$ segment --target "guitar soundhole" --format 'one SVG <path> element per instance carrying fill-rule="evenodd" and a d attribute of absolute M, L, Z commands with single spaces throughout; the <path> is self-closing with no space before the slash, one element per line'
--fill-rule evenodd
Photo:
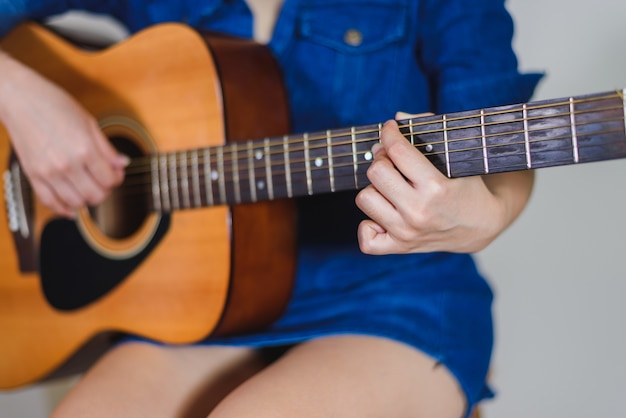
<path fill-rule="evenodd" d="M 122 184 L 113 190 L 109 197 L 101 204 L 88 208 L 93 221 L 103 234 L 114 239 L 121 239 L 129 237 L 138 230 L 146 218 L 149 210 L 150 184 L 150 171 L 137 162 L 136 158 L 143 155 L 141 149 L 130 140 L 118 137 L 109 139 L 118 151 L 135 160 L 126 170 L 126 175 Z"/>

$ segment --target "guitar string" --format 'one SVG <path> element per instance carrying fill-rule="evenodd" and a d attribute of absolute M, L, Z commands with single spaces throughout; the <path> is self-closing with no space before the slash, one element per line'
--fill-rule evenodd
<path fill-rule="evenodd" d="M 461 138 L 448 138 L 448 144 L 453 145 L 457 143 L 524 133 L 535 134 L 543 131 L 561 128 L 568 128 L 572 126 L 570 120 L 571 115 L 577 116 L 594 112 L 602 112 L 621 109 L 618 107 L 605 108 L 556 114 L 545 116 L 496 122 L 485 124 L 480 124 L 461 126 L 444 129 L 416 132 L 407 136 L 422 137 L 431 134 L 439 134 L 456 130 L 469 130 L 479 128 L 483 126 L 512 124 L 527 121 L 553 120 L 560 117 L 567 117 L 569 122 L 561 126 L 552 126 L 540 129 L 518 130 L 465 137 Z M 261 152 L 264 158 L 266 148 L 280 150 L 273 152 L 269 152 L 269 156 L 285 154 L 283 148 L 285 143 L 284 139 L 268 138 L 270 144 L 264 144 L 264 141 L 256 141 L 257 147 L 253 148 L 247 147 L 251 142 L 238 142 L 238 150 L 234 153 L 228 149 L 230 144 L 204 148 L 199 150 L 208 149 L 210 154 L 209 160 L 216 157 L 215 153 L 218 148 L 222 148 L 222 162 L 227 163 L 235 161 L 247 160 L 249 152 Z M 128 167 L 127 175 L 135 172 L 144 173 L 148 167 L 152 169 L 152 159 L 165 155 L 171 155 L 172 153 L 160 154 L 134 158 L 132 165 Z M 378 133 L 378 129 L 365 131 L 356 131 L 354 136 L 359 138 L 354 141 L 336 142 L 331 144 L 332 148 L 370 142 L 379 140 L 379 136 L 363 137 L 365 135 Z M 333 136 L 308 137 L 310 151 L 322 149 L 327 149 L 329 139 L 351 137 L 351 134 L 337 134 Z M 418 147 L 426 148 L 443 144 L 444 140 L 414 144 Z M 575 123 L 577 127 L 588 124 L 609 122 L 613 120 L 606 119 Z M 399 125 L 400 129 L 405 129 L 417 126 L 431 125 L 438 122 Z M 177 158 L 176 162 L 190 166 L 191 157 L 189 157 L 185 159 Z M 288 149 L 290 154 L 304 151 L 304 147 Z M 205 163 L 203 155 L 198 155 L 197 164 Z M 187 155 L 195 150 L 179 151 L 179 155 L 185 152 Z M 300 136 L 298 141 L 291 141 L 287 143 L 303 143 Z M 475 119 L 480 116 L 465 119 Z"/>
<path fill-rule="evenodd" d="M 125 193 L 132 194 L 134 190 L 153 183 L 149 181 L 143 182 L 127 182 L 123 185 Z M 239 184 L 240 190 L 245 193 L 252 190 L 249 188 L 250 178 L 246 175 L 247 169 L 240 175 Z M 273 180 L 276 184 L 277 188 L 285 185 L 287 179 L 283 180 L 286 171 L 273 170 Z M 531 140 L 530 143 L 537 143 L 571 138 L 570 134 L 559 137 L 555 137 L 548 139 L 543 139 Z M 206 186 L 206 174 L 202 168 L 197 171 L 202 174 L 198 179 L 202 186 Z M 305 169 L 295 169 L 291 168 L 291 174 L 292 178 L 307 172 Z M 510 146 L 525 146 L 526 142 L 513 142 L 505 144 L 499 144 L 497 147 Z M 311 167 L 311 174 L 322 171 L 326 172 L 328 167 Z M 475 150 L 475 152 L 484 148 L 479 146 L 477 147 L 460 150 L 452 150 L 451 153 Z M 343 167 L 353 167 L 353 162 L 333 165 L 338 170 Z M 234 179 L 225 174 L 224 180 L 227 185 L 235 185 Z M 622 130 L 616 130 L 612 131 L 606 131 L 594 132 L 595 135 L 609 134 L 613 133 L 622 132 Z M 525 149 L 508 155 L 508 157 L 525 156 Z M 550 150 L 551 152 L 566 151 L 570 152 L 572 147 L 563 147 Z M 483 161 L 483 156 L 464 160 L 464 162 L 470 162 Z M 367 165 L 372 161 L 361 161 L 357 163 L 358 166 Z M 354 173 L 342 176 L 335 176 L 336 180 L 342 177 L 352 177 Z M 434 156 L 442 153 L 427 153 L 426 156 Z M 265 176 L 259 176 L 258 180 L 265 180 Z M 503 166 L 499 168 L 506 170 L 509 166 Z M 342 157 L 336 154 L 334 158 L 339 159 Z M 277 166 L 284 167 L 284 164 L 277 164 Z M 343 156 L 351 156 L 351 154 L 347 154 Z M 135 175 L 128 178 L 138 177 Z M 169 187 L 170 182 L 166 181 Z M 442 167 L 438 167 L 443 172 Z M 464 173 L 458 174 L 459 177 Z M 509 167 L 515 167 L 514 164 Z M 364 152 L 359 154 L 361 156 Z"/>
<path fill-rule="evenodd" d="M 250 194 L 251 192 L 249 177 L 241 176 L 238 183 L 231 177 L 225 178 L 224 181 L 226 186 L 232 195 L 236 183 L 242 194 Z M 341 174 L 333 176 L 339 185 L 342 180 L 349 179 L 348 183 L 353 183 L 354 173 L 352 172 L 353 164 L 350 162 L 334 165 L 338 173 L 343 168 L 349 168 L 350 173 Z M 274 171 L 273 176 L 274 190 L 286 190 L 286 184 L 285 171 Z M 509 168 L 515 167 L 517 171 L 525 169 L 525 160 L 516 164 L 509 164 L 497 167 L 501 171 L 510 171 Z M 140 182 L 132 184 L 124 184 L 124 190 L 126 193 L 138 195 L 132 191 L 143 186 Z M 302 179 L 307 170 L 297 170 L 291 169 L 291 180 L 300 176 Z M 518 151 L 510 154 L 503 158 L 512 157 L 526 157 L 526 152 L 524 148 Z M 328 172 L 328 167 L 317 167 L 311 169 L 311 175 L 315 177 L 315 172 Z M 205 177 L 201 177 L 198 183 L 201 183 L 202 191 L 201 195 L 206 200 Z M 549 151 L 556 153 L 560 151 L 564 151 L 571 153 L 572 147 L 559 147 Z M 468 171 L 455 173 L 455 177 L 461 177 L 466 175 L 479 174 L 485 174 Z M 472 162 L 483 161 L 482 155 L 474 158 L 467 159 L 462 162 Z M 620 130 L 614 130 L 612 131 L 604 131 L 595 133 L 604 135 L 614 133 L 623 132 Z M 436 167 L 442 171 L 445 166 L 442 162 L 433 162 Z M 555 163 L 564 162 L 562 163 L 571 162 L 571 158 L 554 160 Z M 517 142 L 505 145 L 525 146 L 525 142 Z M 356 164 L 361 166 L 370 164 L 370 161 L 362 161 Z M 552 139 L 548 140 L 538 140 L 532 141 L 532 143 L 552 141 L 557 139 Z M 298 190 L 304 190 L 304 178 L 300 185 Z M 142 194 L 147 195 L 152 195 L 151 191 L 144 190 Z M 356 184 L 355 187 L 348 187 L 341 190 L 357 189 Z M 571 136 L 562 136 L 561 139 L 567 139 Z M 260 176 L 259 180 L 266 180 L 264 176 Z M 477 147 L 473 150 L 482 150 L 482 147 Z M 264 192 L 255 188 L 256 193 Z M 360 179 L 365 183 L 370 183 L 365 179 Z M 146 182 L 142 184 L 146 186 L 151 183 Z M 179 186 L 177 193 L 182 193 Z M 603 146 L 610 145 L 604 142 Z"/>
<path fill-rule="evenodd" d="M 509 146 L 531 144 L 543 142 L 554 141 L 571 138 L 570 134 L 560 136 L 554 136 L 547 139 L 534 139 L 494 144 L 484 146 L 480 145 L 464 148 L 449 149 L 447 153 L 451 154 L 478 150 L 499 148 Z M 262 171 L 268 167 L 264 164 L 248 165 L 248 155 L 236 153 L 240 157 L 222 160 L 226 166 L 221 174 L 227 177 L 235 170 L 228 170 L 234 167 L 234 164 L 226 164 L 237 160 L 240 168 L 237 173 L 245 175 L 249 170 L 256 171 Z M 183 167 L 188 170 L 193 165 L 197 165 L 197 171 L 205 174 L 204 169 L 205 164 L 200 164 L 201 159 L 199 155 L 196 162 L 191 158 L 177 158 L 177 168 Z M 622 118 L 616 119 L 606 119 L 584 123 L 577 123 L 577 128 L 598 123 L 623 122 Z M 139 176 L 147 174 L 153 170 L 144 170 L 142 165 L 140 170 L 130 170 L 136 167 L 132 164 L 127 172 L 127 176 Z M 569 128 L 571 124 L 559 126 L 552 126 L 548 128 L 529 130 L 530 134 L 536 134 L 547 131 L 552 131 L 561 128 Z M 484 136 L 488 138 L 499 137 L 524 133 L 523 129 Z M 426 148 L 430 145 L 441 145 L 442 141 L 414 144 L 415 148 Z M 446 154 L 446 151 L 437 151 L 433 152 L 423 152 L 422 155 L 433 157 Z M 284 167 L 285 161 L 272 161 L 270 165 L 272 173 L 275 167 Z M 339 159 L 343 157 L 352 157 L 355 153 L 347 152 L 342 154 L 332 154 L 333 159 Z M 289 163 L 292 166 L 306 163 L 306 159 L 296 159 L 290 158 Z M 361 143 L 375 143 L 378 139 L 373 137 L 368 139 L 359 141 Z M 357 157 L 367 153 L 370 149 L 356 153 Z M 483 135 L 472 137 L 473 141 L 481 139 Z M 308 161 L 314 162 L 318 157 L 312 156 Z M 287 151 L 291 155 L 300 152 L 301 151 Z M 277 152 L 272 154 L 284 156 L 284 152 Z M 404 134 L 405 138 L 409 139 L 412 134 Z M 309 149 L 327 149 L 322 146 Z M 591 133 L 595 135 L 602 133 L 601 131 Z M 364 164 L 372 161 L 359 161 Z M 325 167 L 314 167 L 318 169 L 325 169 Z M 590 134 L 578 135 L 584 137 Z M 340 145 L 333 145 L 334 149 Z M 468 138 L 462 141 L 469 141 Z M 248 179 L 246 176 L 241 179 Z M 228 154 L 227 150 L 224 155 Z"/>
<path fill-rule="evenodd" d="M 118 189 L 118 196 L 153 197 L 152 190 L 146 190 L 146 186 L 150 186 L 153 182 L 129 183 L 125 181 Z M 187 205 L 183 207 L 176 207 L 172 209 L 189 209 L 209 206 L 205 178 L 203 174 L 199 179 L 199 185 L 202 191 L 199 197 L 200 203 Z M 286 171 L 274 173 L 274 190 L 286 189 L 287 182 L 285 178 Z M 214 186 L 213 197 L 214 205 L 231 204 L 235 203 L 232 197 L 233 192 L 227 195 L 226 201 L 222 201 L 220 196 L 216 194 L 216 189 Z M 251 193 L 249 178 L 240 178 L 239 188 L 242 194 Z M 516 171 L 526 170 L 525 161 L 518 164 L 509 164 L 498 167 L 504 171 L 509 171 L 512 167 Z M 347 179 L 349 184 L 354 184 L 354 171 L 349 173 L 335 176 L 336 184 L 340 184 L 342 179 Z M 356 190 L 369 184 L 368 178 L 361 177 L 362 184 L 343 188 L 339 190 Z M 510 154 L 502 158 L 519 157 L 526 158 L 526 149 L 520 149 L 520 151 Z M 294 197 L 305 196 L 306 192 L 305 182 L 303 177 L 300 187 Z M 594 132 L 595 135 L 603 135 L 615 133 L 623 133 L 623 129 L 618 130 Z M 553 161 L 557 165 L 572 163 L 571 157 Z M 552 152 L 564 151 L 571 153 L 573 147 L 562 147 L 549 150 Z M 292 170 L 291 175 L 292 181 L 298 174 L 302 176 L 307 170 Z M 354 163 L 348 163 L 333 165 L 338 170 L 343 167 L 348 167 L 352 170 Z M 441 162 L 431 162 L 443 173 L 446 165 Z M 229 186 L 235 184 L 233 177 L 224 180 L 228 190 L 232 190 Z M 455 177 L 462 177 L 466 175 L 476 175 L 485 173 L 468 172 L 466 173 L 456 173 Z M 483 161 L 483 156 L 464 160 L 464 162 L 470 162 Z M 526 142 L 515 142 L 501 146 L 524 146 Z M 328 167 L 314 167 L 310 171 L 328 171 Z M 559 138 L 555 137 L 547 140 L 535 140 L 530 143 L 546 142 L 556 140 Z M 30 193 L 24 193 L 24 201 L 32 201 Z M 358 166 L 369 165 L 372 161 L 362 161 L 357 163 Z M 176 190 L 180 196 L 182 186 L 177 184 Z M 563 135 L 560 139 L 570 139 L 571 135 Z M 615 141 L 611 143 L 619 143 L 623 145 L 623 141 Z M 251 202 L 254 200 L 248 199 L 241 203 Z M 474 150 L 482 150 L 482 147 L 475 147 Z M 199 199 L 194 198 L 189 201 L 195 202 Z M 288 197 L 286 192 L 280 197 Z M 254 188 L 256 193 L 261 193 L 258 189 Z M 603 146 L 611 144 L 603 142 Z M 137 188 L 142 193 L 136 193 Z M 159 196 L 161 202 L 164 196 Z M 271 200 L 267 198 L 258 201 Z M 169 179 L 166 183 L 171 186 Z M 322 193 L 316 189 L 315 193 Z M 579 146 L 579 149 L 586 146 Z M 330 188 L 325 191 L 330 192 Z M 192 191 L 188 189 L 189 194 Z"/>
<path fill-rule="evenodd" d="M 149 158 L 150 162 L 154 158 L 158 158 L 154 156 L 136 157 L 128 168 L 127 166 L 127 175 L 130 177 L 147 174 L 149 171 L 144 170 L 145 166 L 142 162 Z M 488 124 L 477 124 L 420 132 L 412 132 L 416 136 L 422 136 L 432 133 L 434 134 L 456 129 L 470 129 L 490 125 Z M 552 108 L 565 105 L 570 106 L 570 101 L 563 101 L 561 102 L 546 103 L 530 106 L 526 110 Z M 616 95 L 604 95 L 591 98 L 571 100 L 578 104 L 582 103 L 595 102 L 608 99 L 615 99 Z M 423 121 L 423 118 L 417 118 L 418 122 L 411 125 L 400 125 L 401 129 L 405 129 L 411 126 L 415 127 L 426 126 L 439 123 L 440 125 L 442 121 L 433 120 Z M 483 117 L 507 115 L 520 112 L 520 109 L 510 109 L 505 111 L 491 112 L 484 112 Z M 560 117 L 570 117 L 572 112 L 566 112 L 564 113 L 533 117 L 532 119 L 539 121 L 543 119 L 554 119 Z M 574 115 L 579 115 L 585 113 L 606 111 L 619 109 L 619 107 L 608 107 L 610 108 L 580 110 L 573 112 Z M 309 149 L 326 148 L 329 138 L 326 135 L 309 138 L 310 142 L 319 141 L 324 141 L 323 146 L 317 147 L 312 147 Z M 552 126 L 541 129 L 533 129 L 528 132 L 535 133 L 562 128 L 570 128 L 571 124 L 569 123 L 562 126 Z M 509 132 L 502 132 L 494 134 L 484 135 L 488 137 L 504 136 L 527 132 L 524 130 L 518 130 Z M 447 119 L 446 122 L 476 119 L 481 115 L 474 115 Z M 435 141 L 415 144 L 415 148 L 433 146 L 443 143 L 443 141 Z M 523 145 L 527 141 L 492 145 L 487 146 L 487 149 L 503 146 Z M 497 125 L 503 125 L 522 121 L 525 119 L 511 119 L 513 120 L 491 122 L 490 124 Z M 462 138 L 448 141 L 449 143 L 482 139 L 483 135 L 474 137 Z M 197 164 L 201 167 L 202 175 L 202 179 L 206 178 L 203 158 L 199 156 Z M 374 133 L 378 134 L 378 129 L 366 131 L 355 132 L 355 136 L 363 137 L 363 135 Z M 449 153 L 476 150 L 485 148 L 480 146 L 472 148 L 449 150 Z M 283 147 L 285 142 L 283 138 L 275 139 L 274 144 L 268 147 Z M 240 154 L 232 153 L 238 157 L 230 159 L 223 159 L 225 163 L 231 162 L 235 160 L 247 160 L 248 156 L 239 157 Z M 359 139 L 358 143 L 374 142 L 378 140 L 378 136 Z M 608 120 L 586 122 L 586 124 L 591 124 L 603 122 L 617 122 L 624 119 L 606 119 Z M 239 178 L 244 187 L 248 187 L 250 178 L 246 176 Z M 531 143 L 569 138 L 570 136 L 564 136 L 559 138 L 553 138 L 545 140 L 532 140 Z M 246 168 L 245 173 L 249 170 L 254 170 L 265 167 L 264 165 L 250 167 L 244 162 Z M 140 183 L 125 182 L 124 187 L 128 189 L 133 186 L 141 186 Z M 445 152 L 423 153 L 427 156 L 434 156 L 446 153 Z M 337 147 L 343 145 L 352 144 L 353 141 L 336 144 L 332 144 L 332 147 Z M 333 136 L 337 138 L 351 136 L 350 134 L 341 133 Z M 359 161 L 356 165 L 369 164 L 372 161 Z M 272 162 L 271 166 L 284 166 L 284 161 L 276 164 Z M 311 170 L 327 170 L 327 167 L 316 167 Z M 185 162 L 182 158 L 178 161 L 188 164 L 191 159 L 187 158 Z M 302 163 L 304 160 L 290 162 L 291 165 Z M 300 174 L 304 172 L 295 170 L 291 174 Z M 230 152 L 226 149 L 223 156 L 228 156 Z M 289 153 L 297 152 L 303 150 L 288 150 Z M 333 155 L 333 157 L 338 159 L 343 155 Z M 265 152 L 265 146 L 257 150 Z M 278 172 L 274 175 L 280 176 L 285 173 Z M 361 152 L 356 154 L 360 156 L 368 151 Z M 275 154 L 283 154 L 283 151 L 272 153 Z M 577 123 L 576 126 L 581 126 L 585 123 Z M 248 153 L 248 150 L 244 148 L 242 152 Z M 298 137 L 298 143 L 301 143 L 301 137 Z M 350 153 L 343 156 L 351 156 L 354 154 Z M 228 177 L 228 172 L 221 174 Z M 406 137 L 413 136 L 409 133 Z M 416 119 L 409 119 L 411 122 Z M 153 184 L 150 181 L 146 184 Z M 529 120 L 532 118 L 527 118 L 524 120 Z M 351 166 L 354 164 L 345 164 Z M 226 178 L 225 181 L 231 181 Z M 314 157 L 311 161 L 315 161 Z"/>
<path fill-rule="evenodd" d="M 204 168 L 205 164 L 199 165 L 190 170 L 186 167 L 178 167 L 175 172 L 181 181 L 181 186 L 185 183 L 188 191 L 190 181 L 198 187 L 205 187 L 209 181 L 223 181 L 229 185 L 237 184 L 238 190 L 244 193 L 251 193 L 249 172 L 252 172 L 254 184 L 266 181 L 265 172 L 266 167 L 258 164 L 249 165 L 247 161 L 242 161 L 240 165 L 241 169 L 235 170 L 235 166 L 227 164 L 216 178 L 212 178 L 213 172 L 207 173 Z M 572 138 L 568 135 L 556 136 L 546 139 L 533 139 L 521 141 L 514 141 L 485 147 L 481 145 L 459 149 L 448 150 L 448 155 L 453 155 L 457 153 L 465 153 L 473 151 L 482 151 L 503 147 L 517 147 L 557 141 Z M 272 181 L 276 183 L 275 188 L 277 189 L 285 185 L 283 178 L 286 174 L 284 170 L 285 161 L 271 163 Z M 292 179 L 307 173 L 305 160 L 291 158 L 289 162 L 290 168 L 290 175 Z M 124 187 L 127 193 L 132 193 L 131 186 L 142 187 L 142 185 L 152 184 L 151 179 L 144 180 L 146 176 L 138 179 L 139 174 L 135 173 L 134 175 L 130 175 Z M 350 162 L 342 164 L 333 164 L 333 169 L 339 170 L 343 167 L 351 167 L 355 164 L 352 160 L 354 154 L 350 152 L 341 154 L 334 153 L 333 158 L 337 161 L 350 158 Z M 318 166 L 309 164 L 308 172 L 312 177 L 317 172 L 325 172 L 330 168 L 328 164 Z M 368 151 L 356 152 L 357 160 L 356 167 L 372 163 L 363 157 Z M 480 156 L 463 160 L 462 163 L 473 163 L 479 160 L 484 165 L 484 156 L 481 152 Z M 623 132 L 622 128 L 613 131 L 609 130 L 592 132 L 595 135 L 609 134 Z M 508 157 L 522 156 L 526 157 L 526 148 L 513 153 L 509 153 Z M 425 156 L 434 159 L 446 152 L 425 152 Z M 161 185 L 165 181 L 170 188 L 171 177 L 164 180 L 159 177 L 156 181 Z M 562 150 L 572 151 L 572 146 L 552 149 L 551 152 Z M 239 178 L 237 182 L 232 177 L 232 173 L 236 171 Z M 620 119 L 607 120 L 602 122 L 624 122 Z M 446 167 L 442 164 L 438 168 L 442 173 Z M 457 171 L 453 177 L 459 177 L 464 174 Z M 465 174 L 484 174 L 479 172 L 468 172 Z M 165 172 L 170 173 L 170 168 L 165 167 Z M 334 175 L 332 179 L 339 179 L 342 177 Z M 588 135 L 579 135 L 581 140 Z M 189 176 L 190 171 L 195 175 Z M 499 168 L 506 171 L 506 167 Z M 537 133 L 542 130 L 533 130 Z M 580 128 L 585 124 L 579 124 Z M 416 148 L 423 146 L 418 144 Z M 315 161 L 314 157 L 309 161 Z M 436 161 L 432 161 L 436 167 Z M 183 175 L 183 169 L 187 176 Z M 460 163 L 457 160 L 454 164 Z M 135 181 L 130 180 L 134 177 Z"/>
<path fill-rule="evenodd" d="M 146 186 L 150 186 L 153 182 L 133 183 L 124 182 L 118 189 L 118 195 L 127 196 L 131 195 L 137 197 L 154 197 L 151 189 L 146 191 Z M 217 205 L 224 204 L 235 203 L 232 198 L 232 188 L 235 184 L 234 178 L 224 178 L 225 184 L 230 192 L 227 196 L 226 201 L 221 201 L 220 195 L 216 196 L 215 189 L 213 193 L 213 199 Z M 208 198 L 206 191 L 206 184 L 204 176 L 199 179 L 201 186 L 200 205 L 187 205 L 182 208 L 178 207 L 174 209 L 202 207 L 208 205 Z M 286 184 L 285 171 L 273 173 L 274 190 L 286 189 Z M 238 186 L 242 194 L 251 193 L 249 178 L 240 178 L 240 182 Z M 517 164 L 510 164 L 498 167 L 503 171 L 512 171 L 511 168 L 515 168 L 515 171 L 522 171 L 525 167 L 525 162 Z M 336 183 L 339 184 L 342 179 L 348 179 L 348 184 L 354 184 L 354 172 L 352 171 L 348 174 L 343 174 L 335 176 Z M 362 185 L 351 187 L 342 188 L 341 190 L 355 190 L 370 183 L 366 178 L 359 178 L 363 183 Z M 509 154 L 505 157 L 520 157 L 525 158 L 526 154 L 525 148 L 516 153 Z M 604 135 L 614 133 L 623 133 L 623 130 L 593 132 L 594 135 Z M 351 161 L 350 163 L 340 164 L 333 166 L 338 170 L 343 167 L 349 167 L 351 171 L 354 165 Z M 301 193 L 297 193 L 295 197 L 306 195 L 304 183 L 304 179 L 299 185 Z M 549 150 L 552 152 L 564 151 L 571 152 L 573 147 L 562 147 Z M 291 178 L 301 175 L 307 170 L 295 170 L 291 169 Z M 469 173 L 456 173 L 456 177 L 461 177 L 465 175 L 475 175 L 484 173 L 467 172 Z M 508 144 L 501 146 L 524 146 L 526 142 L 517 142 Z M 568 163 L 572 162 L 571 158 L 555 160 L 557 166 L 559 162 Z M 463 162 L 482 161 L 483 156 L 465 160 Z M 433 163 L 443 173 L 445 166 L 443 163 Z M 311 168 L 311 171 L 328 171 L 327 167 Z M 357 166 L 369 165 L 372 161 L 362 161 L 357 163 Z M 553 138 L 546 140 L 534 140 L 533 143 L 552 141 L 559 139 Z M 24 201 L 32 201 L 31 194 L 25 193 Z M 623 141 L 615 141 L 611 143 L 602 143 L 603 146 L 609 145 L 613 143 L 618 143 L 623 144 Z M 571 135 L 566 135 L 559 138 L 561 139 L 570 139 Z M 475 150 L 482 150 L 482 147 L 476 147 Z M 261 193 L 258 189 L 254 188 L 256 193 Z M 280 197 L 288 197 L 286 193 Z M 180 196 L 180 186 L 177 192 Z M 171 182 L 166 181 L 169 187 Z M 163 196 L 157 197 L 162 200 Z M 136 193 L 139 188 L 140 193 Z M 258 199 L 261 200 L 270 200 L 268 199 Z M 194 198 L 193 201 L 199 200 Z M 231 199 L 227 199 L 230 195 Z M 130 177 L 136 177 L 136 175 Z"/>
<path fill-rule="evenodd" d="M 485 126 L 501 125 L 509 123 L 547 119 L 570 116 L 572 114 L 569 110 L 563 113 L 548 115 L 543 115 L 527 118 L 494 121 L 483 124 L 464 125 L 449 127 L 445 129 L 436 129 L 428 130 L 416 133 L 422 135 L 434 133 L 440 133 Z M 417 117 L 409 120 L 418 120 L 418 123 L 412 123 L 408 125 L 400 125 L 400 129 L 414 127 L 412 128 L 444 123 L 440 115 L 427 116 Z M 562 101 L 564 102 L 542 103 L 526 107 L 527 112 L 535 110 L 551 108 L 562 106 L 570 106 L 570 101 Z M 346 137 L 350 135 L 349 128 L 344 128 L 346 132 L 328 136 L 324 133 L 318 132 L 319 136 L 314 136 L 309 133 L 309 140 L 312 141 Z M 523 108 L 516 108 L 490 112 L 484 112 L 483 117 L 488 118 L 494 116 L 508 115 L 522 112 Z M 582 99 L 576 99 L 573 104 L 579 104 L 619 98 L 615 95 L 606 95 L 597 97 Z M 454 122 L 461 121 L 473 120 L 481 117 L 481 113 L 456 117 L 447 117 L 445 123 L 449 125 Z M 596 109 L 578 110 L 573 113 L 577 115 L 593 112 L 599 112 L 611 110 L 623 110 L 623 105 Z M 303 143 L 303 135 L 287 135 L 290 140 L 287 145 Z M 374 133 L 378 133 L 378 126 L 374 129 L 356 131 L 355 135 L 360 135 Z M 282 146 L 284 137 L 277 137 L 275 138 L 267 138 L 277 146 Z M 261 149 L 263 145 L 262 140 L 255 141 Z M 240 142 L 237 144 L 246 144 L 246 142 Z M 229 145 L 219 145 L 218 146 L 226 147 Z M 149 155 L 144 158 L 150 158 Z"/>

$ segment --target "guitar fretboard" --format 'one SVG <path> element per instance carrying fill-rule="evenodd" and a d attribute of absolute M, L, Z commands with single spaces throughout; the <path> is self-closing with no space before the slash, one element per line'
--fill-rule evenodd
<path fill-rule="evenodd" d="M 149 174 L 153 209 L 167 212 L 180 209 L 220 205 L 228 205 L 360 189 L 369 184 L 366 172 L 373 159 L 371 148 L 380 138 L 381 123 L 363 126 L 278 137 L 150 156 L 148 169 L 145 158 L 136 159 L 128 170 L 128 176 Z M 626 133 L 624 121 L 624 99 L 621 91 L 534 102 L 518 105 L 501 106 L 478 110 L 415 118 L 399 121 L 400 129 L 407 139 L 432 162 L 437 169 L 450 178 L 541 168 L 626 157 Z"/>

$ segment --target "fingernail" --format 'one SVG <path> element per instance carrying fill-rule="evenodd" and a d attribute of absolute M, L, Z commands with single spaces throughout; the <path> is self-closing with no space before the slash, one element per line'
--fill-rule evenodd
<path fill-rule="evenodd" d="M 127 155 L 123 154 L 119 154 L 119 156 L 118 160 L 123 167 L 125 167 L 129 165 L 131 160 Z"/>

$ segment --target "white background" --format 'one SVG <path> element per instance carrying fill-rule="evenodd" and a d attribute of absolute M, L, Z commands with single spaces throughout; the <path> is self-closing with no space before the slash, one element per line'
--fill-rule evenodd
<path fill-rule="evenodd" d="M 489 277 L 496 293 L 496 344 L 490 381 L 498 393 L 497 399 L 483 403 L 483 413 L 486 418 L 548 418 L 561 417 L 576 418 L 624 416 L 626 387 L 626 333 L 623 323 L 626 313 L 622 300 L 626 289 L 626 198 L 623 190 L 626 183 L 626 160 L 546 169 L 538 172 L 536 187 L 529 206 L 519 220 L 490 247 L 477 256 L 481 268 Z M 626 26 L 626 3 L 622 0 L 508 0 L 508 6 L 516 21 L 515 47 L 523 71 L 545 71 L 547 75 L 538 88 L 535 99 L 556 98 L 626 87 Z M 24 390 L 0 394 L 0 415 L 4 418 L 24 417 L 43 418 L 74 380 L 70 379 L 50 385 L 37 385 Z"/>

